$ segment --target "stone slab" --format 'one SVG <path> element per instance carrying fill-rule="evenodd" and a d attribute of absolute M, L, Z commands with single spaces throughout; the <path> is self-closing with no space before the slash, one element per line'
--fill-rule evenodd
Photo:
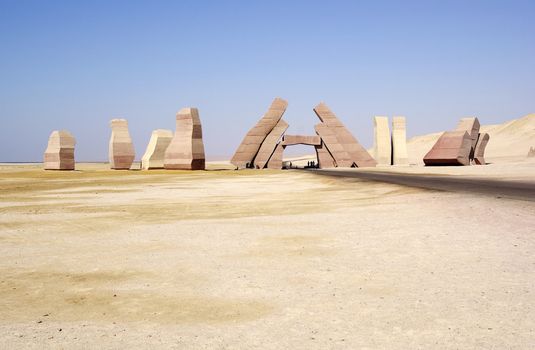
<path fill-rule="evenodd" d="M 176 131 L 164 154 L 164 168 L 176 170 L 205 170 L 205 155 L 202 134 L 202 126 L 197 108 L 182 108 L 176 115 Z"/>
<path fill-rule="evenodd" d="M 461 118 L 457 125 L 455 131 L 467 131 L 470 136 L 471 140 L 471 150 L 470 159 L 473 159 L 474 153 L 478 138 L 479 133 L 480 125 L 478 118 L 474 117 L 467 117 L 465 118 Z"/>
<path fill-rule="evenodd" d="M 318 146 L 315 146 L 316 154 L 318 162 L 318 167 L 321 169 L 332 168 L 336 167 L 336 163 L 334 159 L 328 150 L 323 142 Z"/>
<path fill-rule="evenodd" d="M 409 165 L 406 136 L 406 118 L 403 116 L 394 116 L 392 120 L 392 165 Z"/>
<path fill-rule="evenodd" d="M 69 131 L 65 130 L 57 131 L 58 130 L 52 132 L 49 138 L 47 147 L 44 153 L 44 170 L 75 170 L 75 157 L 74 155 L 76 140 Z"/>
<path fill-rule="evenodd" d="M 253 161 L 254 165 L 257 169 L 263 169 L 267 164 L 269 160 L 276 148 L 279 141 L 289 126 L 287 122 L 281 119 L 277 124 L 271 131 L 267 136 L 262 143 L 260 148 L 256 156 Z"/>
<path fill-rule="evenodd" d="M 111 119 L 110 124 L 112 131 L 109 143 L 109 161 L 111 169 L 130 169 L 135 157 L 135 152 L 131 137 L 130 136 L 128 128 L 128 123 L 126 119 Z"/>
<path fill-rule="evenodd" d="M 285 111 L 288 103 L 284 99 L 276 98 L 272 103 L 266 113 L 246 135 L 231 159 L 231 163 L 238 168 L 245 168 L 249 164 L 253 164 L 253 160 L 260 149 L 262 142 L 278 123 Z M 249 148 L 245 146 L 249 144 Z"/>
<path fill-rule="evenodd" d="M 487 133 L 483 133 L 479 134 L 474 153 L 474 163 L 477 165 L 486 165 L 486 162 L 484 157 L 485 149 L 490 138 L 490 135 Z"/>
<path fill-rule="evenodd" d="M 351 133 L 326 105 L 325 103 L 320 103 L 314 109 L 314 111 L 322 123 L 315 125 L 315 132 L 321 137 L 325 145 L 336 162 L 337 166 L 342 167 L 375 167 L 377 163 Z"/>
<path fill-rule="evenodd" d="M 298 135 L 284 135 L 282 142 L 283 145 L 286 146 L 301 144 L 303 145 L 320 146 L 321 144 L 321 139 L 320 137 L 316 135 L 312 136 Z"/>
<path fill-rule="evenodd" d="M 171 130 L 161 129 L 157 129 L 152 132 L 150 140 L 148 144 L 145 152 L 142 158 L 142 169 L 146 170 L 153 169 L 160 169 L 164 168 L 164 162 L 165 152 L 171 141 L 173 137 L 173 133 Z"/>
<path fill-rule="evenodd" d="M 285 147 L 279 142 L 276 147 L 267 164 L 267 168 L 272 169 L 282 169 L 283 157 L 284 149 Z"/>
<path fill-rule="evenodd" d="M 384 116 L 375 116 L 374 119 L 374 157 L 377 162 L 377 165 L 391 165 L 392 157 L 391 135 L 390 132 L 388 117 Z"/>
<path fill-rule="evenodd" d="M 426 165 L 470 165 L 470 156 L 472 141 L 470 134 L 466 131 L 449 131 L 443 133 L 429 152 L 425 155 L 423 160 Z"/>

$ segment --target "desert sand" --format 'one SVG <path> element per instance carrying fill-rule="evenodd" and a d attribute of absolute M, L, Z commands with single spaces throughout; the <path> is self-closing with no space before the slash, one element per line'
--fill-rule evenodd
<path fill-rule="evenodd" d="M 433 191 L 376 182 L 320 176 L 312 172 L 258 170 L 224 171 L 225 166 L 210 164 L 207 171 L 111 171 L 103 164 L 77 164 L 78 172 L 44 172 L 39 165 L 0 165 L 0 340 L 3 348 L 91 348 L 282 349 L 368 348 L 395 349 L 437 348 L 456 349 L 485 348 L 529 349 L 535 347 L 535 203 L 463 193 Z"/>

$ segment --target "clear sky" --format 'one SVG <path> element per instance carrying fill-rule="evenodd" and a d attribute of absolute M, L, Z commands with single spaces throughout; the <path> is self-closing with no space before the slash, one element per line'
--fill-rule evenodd
<path fill-rule="evenodd" d="M 41 161 L 50 131 L 57 129 L 69 129 L 77 139 L 76 160 L 107 160 L 109 120 L 115 117 L 127 118 L 138 158 L 142 156 L 153 129 L 175 127 L 175 113 L 182 107 L 199 107 L 207 158 L 231 155 L 247 131 L 265 111 L 274 97 L 281 96 L 290 102 L 284 118 L 291 124 L 288 133 L 313 134 L 313 125 L 318 121 L 311 108 L 324 100 L 367 148 L 373 144 L 373 115 L 406 115 L 409 136 L 453 128 L 460 116 L 478 116 L 483 124 L 500 123 L 535 111 L 535 1 L 431 1 L 117 1 L 52 1 L 0 0 L 0 161 Z"/>

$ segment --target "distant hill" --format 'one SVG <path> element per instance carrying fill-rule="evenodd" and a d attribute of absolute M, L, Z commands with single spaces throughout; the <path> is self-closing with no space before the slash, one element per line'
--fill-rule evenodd
<path fill-rule="evenodd" d="M 486 148 L 485 157 L 489 162 L 504 162 L 521 160 L 526 158 L 529 151 L 530 147 L 535 146 L 535 112 L 521 118 L 512 120 L 501 124 L 491 125 L 482 125 L 480 131 L 489 133 L 490 139 Z M 422 160 L 424 156 L 431 148 L 443 132 L 441 132 L 424 135 L 416 136 L 408 140 L 408 151 L 411 164 L 423 164 Z"/>

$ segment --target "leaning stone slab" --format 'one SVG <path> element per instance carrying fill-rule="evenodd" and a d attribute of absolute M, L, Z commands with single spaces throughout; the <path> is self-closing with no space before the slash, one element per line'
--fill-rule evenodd
<path fill-rule="evenodd" d="M 174 135 L 165 152 L 164 159 L 164 169 L 194 170 L 205 170 L 205 157 L 203 140 L 202 135 L 202 127 L 197 108 L 183 108 L 176 114 L 176 130 Z"/>
<path fill-rule="evenodd" d="M 267 136 L 277 124 L 282 117 L 287 107 L 288 102 L 280 98 L 273 99 L 274 100 L 266 113 L 246 135 L 231 159 L 232 164 L 239 168 L 245 168 L 249 164 L 253 164 L 253 161 L 261 146 Z"/>
<path fill-rule="evenodd" d="M 135 157 L 134 147 L 128 129 L 128 123 L 126 119 L 111 119 L 110 124 L 112 131 L 109 143 L 109 161 L 111 169 L 130 169 L 131 166 Z"/>
<path fill-rule="evenodd" d="M 287 122 L 281 119 L 277 124 L 271 131 L 267 136 L 262 143 L 260 148 L 254 160 L 254 166 L 259 169 L 263 169 L 267 164 L 269 160 L 276 148 L 278 143 L 282 136 L 289 126 Z"/>
<path fill-rule="evenodd" d="M 314 111 L 322 123 L 315 125 L 315 132 L 321 137 L 325 145 L 336 162 L 337 166 L 342 167 L 373 167 L 378 164 L 359 143 L 353 135 L 324 103 L 320 103 L 314 109 Z"/>
<path fill-rule="evenodd" d="M 391 138 L 388 117 L 382 116 L 374 116 L 374 157 L 378 165 L 391 165 L 391 154 L 392 156 Z"/>
<path fill-rule="evenodd" d="M 318 136 L 293 135 L 292 135 L 284 135 L 282 142 L 283 145 L 285 146 L 301 144 L 303 145 L 320 146 L 321 144 L 321 138 Z"/>
<path fill-rule="evenodd" d="M 406 121 L 405 117 L 401 116 L 394 116 L 392 122 L 392 161 L 393 165 L 409 165 L 406 136 Z"/>
<path fill-rule="evenodd" d="M 151 169 L 160 169 L 164 168 L 164 160 L 165 152 L 171 141 L 173 137 L 173 132 L 170 130 L 161 129 L 157 129 L 152 132 L 151 137 L 146 149 L 145 153 L 142 158 L 142 169 L 146 170 Z"/>
<path fill-rule="evenodd" d="M 491 136 L 487 133 L 481 133 L 479 135 L 475 149 L 474 156 L 474 163 L 477 165 L 485 165 L 486 163 L 485 159 L 484 158 L 484 154 L 486 146 Z"/>
<path fill-rule="evenodd" d="M 272 169 L 282 169 L 283 157 L 284 149 L 285 147 L 279 142 L 276 147 L 267 164 L 267 168 Z"/>
<path fill-rule="evenodd" d="M 318 167 L 321 169 L 329 168 L 333 168 L 336 167 L 336 162 L 323 143 L 322 141 L 319 146 L 315 146 L 316 153 L 318 161 Z"/>
<path fill-rule="evenodd" d="M 58 131 L 57 130 L 52 132 L 49 138 L 47 148 L 44 154 L 44 170 L 75 170 L 75 162 L 74 153 L 76 141 L 69 131 L 64 130 Z"/>
<path fill-rule="evenodd" d="M 474 156 L 475 149 L 479 134 L 480 124 L 478 118 L 474 117 L 468 117 L 466 118 L 461 118 L 455 130 L 458 131 L 466 131 L 470 135 L 471 141 L 471 147 L 470 159 L 473 159 L 473 154 Z"/>
<path fill-rule="evenodd" d="M 351 167 L 356 165 L 352 160 L 350 155 L 345 150 L 343 146 L 339 141 L 334 130 L 323 123 L 319 123 L 314 126 L 316 133 L 322 138 L 323 144 L 327 149 L 334 159 L 338 167 Z"/>
<path fill-rule="evenodd" d="M 429 152 L 423 158 L 425 165 L 470 165 L 470 156 L 472 141 L 471 137 L 467 131 L 449 131 L 443 133 Z"/>

